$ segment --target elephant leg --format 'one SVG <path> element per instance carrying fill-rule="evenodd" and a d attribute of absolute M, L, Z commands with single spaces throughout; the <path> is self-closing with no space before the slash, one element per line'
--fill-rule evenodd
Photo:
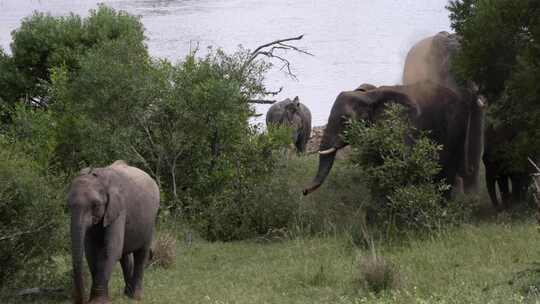
<path fill-rule="evenodd" d="M 99 253 L 97 249 L 96 251 L 95 245 L 94 245 L 90 243 L 92 242 L 88 241 L 88 237 L 85 246 L 85 253 L 88 264 L 88 267 L 90 271 L 92 280 L 90 292 L 90 299 L 92 299 L 98 296 L 95 291 L 97 287 L 97 283 L 96 281 L 98 273 L 98 267 L 99 267 L 98 263 Z"/>
<path fill-rule="evenodd" d="M 92 284 L 90 300 L 89 304 L 106 304 L 111 302 L 108 295 L 108 283 L 112 269 L 113 263 L 110 262 L 110 258 L 108 259 L 105 252 L 105 248 L 101 248 L 95 251 L 94 260 L 95 274 L 92 278 Z"/>
<path fill-rule="evenodd" d="M 132 295 L 133 293 L 132 279 L 133 275 L 133 269 L 134 265 L 133 256 L 132 252 L 127 254 L 123 255 L 120 261 L 121 263 L 122 269 L 125 285 L 124 294 L 127 295 Z"/>
<path fill-rule="evenodd" d="M 99 250 L 99 254 L 97 260 L 97 276 L 96 276 L 94 292 L 95 296 L 90 303 L 102 304 L 103 303 L 110 303 L 108 292 L 108 284 L 116 262 L 122 257 L 125 221 L 125 215 L 121 215 L 107 227 L 102 231 L 103 235 L 103 245 Z"/>
<path fill-rule="evenodd" d="M 305 147 L 304 138 L 301 136 L 299 136 L 299 137 L 295 144 L 297 152 L 297 154 L 301 154 L 305 152 Z"/>
<path fill-rule="evenodd" d="M 502 175 L 497 179 L 497 183 L 499 187 L 499 190 L 501 194 L 501 199 L 504 207 L 507 208 L 509 207 L 510 199 L 510 194 L 509 187 L 508 176 L 504 175 Z"/>
<path fill-rule="evenodd" d="M 494 206 L 497 210 L 499 206 L 499 202 L 497 197 L 496 188 L 496 180 L 492 175 L 487 172 L 485 177 L 486 179 L 486 185 L 488 192 L 490 198 L 493 206 Z"/>
<path fill-rule="evenodd" d="M 133 294 L 129 295 L 131 297 L 136 300 L 142 300 L 142 284 L 143 278 L 144 268 L 147 262 L 149 255 L 150 246 L 148 245 L 143 248 L 138 250 L 133 253 L 134 259 L 133 277 L 132 278 Z"/>

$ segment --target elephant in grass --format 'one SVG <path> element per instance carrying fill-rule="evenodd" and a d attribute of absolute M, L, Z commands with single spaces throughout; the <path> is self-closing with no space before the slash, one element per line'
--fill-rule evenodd
<path fill-rule="evenodd" d="M 447 32 L 440 32 L 435 35 L 424 39 L 415 44 L 408 53 L 405 60 L 403 75 L 403 85 L 409 85 L 421 81 L 429 80 L 454 91 L 463 101 L 463 106 L 468 108 L 468 117 L 463 122 L 469 131 L 467 140 L 468 150 L 469 167 L 465 168 L 460 171 L 460 179 L 456 180 L 457 184 L 463 184 L 465 193 L 470 193 L 478 190 L 478 184 L 484 137 L 485 99 L 479 94 L 476 85 L 470 81 L 458 81 L 456 76 L 452 71 L 452 59 L 459 51 L 461 47 L 458 36 Z"/>
<path fill-rule="evenodd" d="M 468 152 L 466 143 L 467 133 L 467 120 L 470 114 L 466 102 L 451 90 L 445 87 L 429 81 L 403 86 L 361 87 L 355 90 L 342 92 L 338 95 L 332 107 L 319 149 L 319 164 L 315 179 L 302 191 L 305 196 L 320 187 L 330 172 L 338 150 L 349 144 L 342 137 L 349 119 L 373 121 L 377 120 L 383 110 L 385 104 L 394 102 L 404 105 L 408 110 L 407 114 L 415 127 L 419 130 L 430 131 L 429 136 L 437 143 L 443 145 L 443 149 L 439 153 L 439 161 L 442 169 L 437 178 L 444 179 L 452 185 L 457 173 L 466 166 Z"/>
<path fill-rule="evenodd" d="M 273 104 L 269 109 L 266 115 L 266 121 L 267 127 L 271 125 L 279 125 L 286 126 L 292 129 L 292 140 L 298 153 L 302 153 L 305 152 L 306 147 L 311 135 L 311 123 L 312 119 L 310 110 L 303 104 L 299 102 L 298 95 L 292 100 L 288 98 L 282 101 Z"/>
<path fill-rule="evenodd" d="M 124 293 L 131 298 L 140 299 L 142 295 L 142 284 L 144 267 L 149 255 L 160 198 L 157 184 L 150 176 L 140 169 L 128 165 L 122 161 L 116 161 L 112 165 L 102 168 L 86 168 L 72 181 L 68 195 L 68 205 L 71 215 L 71 231 L 72 255 L 74 278 L 74 303 L 85 303 L 85 296 L 82 269 L 83 257 L 86 256 L 92 279 L 92 283 L 90 295 L 90 303 L 109 303 L 108 290 L 108 283 L 115 264 L 120 261 L 122 268 L 125 285 Z"/>
<path fill-rule="evenodd" d="M 504 208 L 508 208 L 512 202 L 519 202 L 525 200 L 529 184 L 531 183 L 531 174 L 536 172 L 528 162 L 524 168 L 515 168 L 506 160 L 502 156 L 501 148 L 506 148 L 510 145 L 511 141 L 517 137 L 518 133 L 516 129 L 509 126 L 500 126 L 496 127 L 489 125 L 485 131 L 485 138 L 484 153 L 482 158 L 485 168 L 485 174 L 486 186 L 493 206 L 497 209 Z M 496 187 L 498 184 L 502 207 L 498 198 Z"/>

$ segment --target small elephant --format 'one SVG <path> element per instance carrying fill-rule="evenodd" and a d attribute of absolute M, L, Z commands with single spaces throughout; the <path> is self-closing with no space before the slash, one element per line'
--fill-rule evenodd
<path fill-rule="evenodd" d="M 330 172 L 338 150 L 348 145 L 343 136 L 347 123 L 349 119 L 376 121 L 382 111 L 385 104 L 392 103 L 397 103 L 406 107 L 412 123 L 417 129 L 428 131 L 432 140 L 444 147 L 439 153 L 439 162 L 442 169 L 437 179 L 445 179 L 448 183 L 453 184 L 458 173 L 468 166 L 467 161 L 467 120 L 469 116 L 469 108 L 461 98 L 451 90 L 428 80 L 410 85 L 402 86 L 383 86 L 377 88 L 365 85 L 352 91 L 341 92 L 337 97 L 331 110 L 319 149 L 319 164 L 317 173 L 312 182 L 302 191 L 305 196 L 320 187 Z"/>
<path fill-rule="evenodd" d="M 268 127 L 270 124 L 286 126 L 292 128 L 292 139 L 298 153 L 302 153 L 305 152 L 307 143 L 311 135 L 311 112 L 305 105 L 299 102 L 298 95 L 292 100 L 288 98 L 272 105 L 269 109 L 266 115 L 266 123 Z"/>
<path fill-rule="evenodd" d="M 83 256 L 86 256 L 92 279 L 92 283 L 90 295 L 90 303 L 109 303 L 108 290 L 108 283 L 115 264 L 120 260 L 122 268 L 125 285 L 124 293 L 131 298 L 140 299 L 142 295 L 142 284 L 144 267 L 148 258 L 154 232 L 154 228 L 159 205 L 159 189 L 155 181 L 142 170 L 128 165 L 122 161 L 116 161 L 112 165 L 102 168 L 86 168 L 72 181 L 68 195 L 68 205 L 71 215 L 71 229 L 72 257 L 74 277 L 74 303 L 85 303 L 84 286 L 82 271 Z"/>

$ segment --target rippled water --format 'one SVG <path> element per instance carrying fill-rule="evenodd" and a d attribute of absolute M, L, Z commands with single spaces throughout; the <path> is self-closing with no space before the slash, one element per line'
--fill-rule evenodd
<path fill-rule="evenodd" d="M 352 89 L 365 82 L 378 85 L 399 83 L 405 55 L 412 44 L 422 38 L 442 30 L 449 30 L 448 14 L 444 7 L 447 0 L 256 0 L 137 0 L 133 1 L 51 0 L 0 0 L 0 46 L 7 50 L 11 39 L 10 32 L 19 26 L 21 18 L 29 15 L 35 10 L 49 12 L 54 15 L 64 15 L 70 12 L 85 15 L 100 2 L 141 16 L 146 29 L 149 51 L 153 55 L 176 61 L 185 56 L 197 41 L 202 48 L 208 45 L 218 46 L 232 52 L 239 44 L 252 48 L 275 39 L 305 34 L 304 39 L 295 44 L 312 52 L 314 57 L 292 53 L 287 53 L 298 79 L 294 81 L 277 69 L 270 73 L 267 82 L 270 89 L 284 88 L 278 99 L 297 95 L 312 110 L 314 126 L 326 123 L 329 111 L 335 97 L 340 91 Z M 256 108 L 264 114 L 269 106 L 261 105 Z"/>

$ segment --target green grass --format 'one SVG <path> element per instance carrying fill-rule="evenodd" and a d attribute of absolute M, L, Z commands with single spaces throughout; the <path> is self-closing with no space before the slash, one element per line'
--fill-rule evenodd
<path fill-rule="evenodd" d="M 266 242 L 262 239 L 225 243 L 211 243 L 195 238 L 191 247 L 184 244 L 182 227 L 166 226 L 171 231 L 177 231 L 176 260 L 172 268 L 166 269 L 150 266 L 145 273 L 143 303 L 199 303 L 203 304 L 226 303 L 470 303 L 540 303 L 540 235 L 529 211 L 523 210 L 499 214 L 494 213 L 483 190 L 479 197 L 480 205 L 474 207 L 474 224 L 464 224 L 428 238 L 413 237 L 409 239 L 375 243 L 375 253 L 398 268 L 400 289 L 373 294 L 365 289 L 366 284 L 361 281 L 360 264 L 363 259 L 372 255 L 372 249 L 357 247 L 360 228 L 354 206 L 366 199 L 365 190 L 356 182 L 354 173 L 338 162 L 327 182 L 316 194 L 302 198 L 300 191 L 313 175 L 316 167 L 316 157 L 298 158 L 292 157 L 290 168 L 293 172 L 289 177 L 288 184 L 298 195 L 300 214 L 297 223 L 300 228 L 278 236 L 279 241 Z M 0 303 L 70 303 L 70 290 L 60 294 L 31 297 L 0 296 Z M 113 303 L 133 303 L 122 294 L 123 286 L 121 271 L 118 265 L 109 287 Z M 69 281 L 70 258 L 54 259 L 61 264 L 60 273 L 65 272 L 64 281 Z M 49 287 L 57 287 L 58 283 L 51 282 Z M 23 286 L 37 286 L 29 283 Z"/>
<path fill-rule="evenodd" d="M 309 238 L 267 243 L 248 241 L 228 243 L 208 243 L 197 239 L 190 248 L 182 242 L 177 242 L 177 259 L 172 269 L 148 268 L 145 275 L 144 303 L 538 303 L 540 299 L 540 266 L 534 263 L 540 262 L 540 238 L 536 224 L 528 220 L 510 221 L 504 218 L 475 225 L 466 225 L 425 240 L 411 240 L 402 245 L 376 245 L 376 252 L 400 268 L 401 289 L 374 295 L 363 289 L 360 282 L 359 259 L 363 256 L 371 254 L 370 250 L 356 248 L 346 237 Z M 114 303 L 131 303 L 121 292 L 123 285 L 119 266 L 110 285 L 111 295 Z M 30 302 L 35 303 L 69 303 L 69 293 L 50 298 L 18 298 L 6 301 L 10 303 Z"/>

